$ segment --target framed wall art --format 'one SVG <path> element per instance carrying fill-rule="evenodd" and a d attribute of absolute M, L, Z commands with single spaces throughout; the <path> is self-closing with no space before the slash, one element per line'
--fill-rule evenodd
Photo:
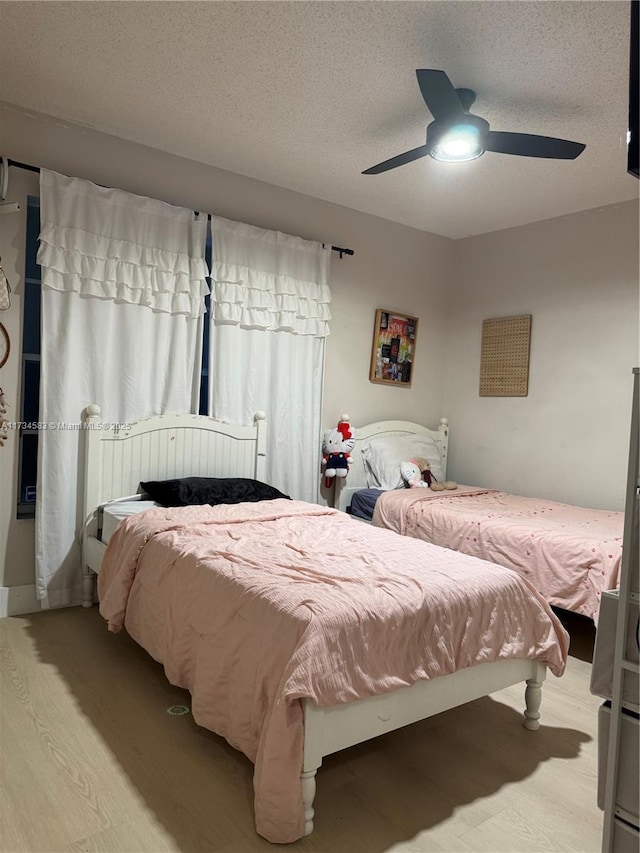
<path fill-rule="evenodd" d="M 370 370 L 370 382 L 407 387 L 411 387 L 415 354 L 418 318 L 384 309 L 376 309 Z"/>

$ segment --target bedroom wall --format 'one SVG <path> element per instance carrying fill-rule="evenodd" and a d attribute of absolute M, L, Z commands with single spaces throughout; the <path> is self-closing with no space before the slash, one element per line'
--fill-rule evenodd
<path fill-rule="evenodd" d="M 452 275 L 453 241 L 175 156 L 88 129 L 0 104 L 0 155 L 14 159 L 240 221 L 354 249 L 356 255 L 340 260 L 334 252 L 331 271 L 332 311 L 331 335 L 327 341 L 323 423 L 330 427 L 345 410 L 357 424 L 395 416 L 435 424 L 442 413 L 442 374 L 444 359 L 446 293 Z M 374 316 L 378 307 L 415 314 L 424 320 L 418 335 L 414 383 L 411 389 L 372 385 L 368 380 Z M 33 521 L 15 521 L 15 499 L 18 462 L 16 436 L 0 451 L 0 590 L 33 584 Z M 0 251 L 15 292 L 12 308 L 1 317 L 11 334 L 12 352 L 9 362 L 0 372 L 0 381 L 12 405 L 19 406 L 20 331 L 24 240 L 24 212 L 2 218 Z M 8 200 L 24 202 L 27 193 L 37 193 L 37 175 L 12 168 Z"/>
<path fill-rule="evenodd" d="M 444 410 L 451 423 L 449 476 L 461 482 L 480 483 L 524 495 L 542 496 L 592 507 L 622 509 L 624 505 L 631 405 L 632 368 L 638 365 L 639 273 L 638 204 L 627 202 L 457 241 L 454 264 L 454 286 L 450 292 L 447 356 L 445 371 Z M 525 398 L 480 398 L 478 391 L 482 319 L 487 318 L 532 313 L 529 392 Z"/>

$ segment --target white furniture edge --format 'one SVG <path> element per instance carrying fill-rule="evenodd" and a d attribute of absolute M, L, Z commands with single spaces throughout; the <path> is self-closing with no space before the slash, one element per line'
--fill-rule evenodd
<path fill-rule="evenodd" d="M 633 825 L 637 834 L 637 815 L 631 815 L 617 804 L 621 742 L 621 731 L 626 677 L 640 672 L 640 665 L 626 654 L 630 609 L 637 606 L 640 594 L 639 538 L 640 446 L 640 368 L 636 367 L 633 371 L 632 409 L 625 506 L 623 544 L 614 646 L 611 697 L 611 716 L 606 768 L 602 852 L 613 853 L 616 849 L 616 831 L 625 827 L 625 821 Z"/>
<path fill-rule="evenodd" d="M 314 809 L 313 804 L 316 788 L 316 774 L 324 756 L 439 713 L 521 682 L 526 682 L 525 698 L 524 727 L 532 731 L 538 731 L 543 682 L 546 676 L 546 666 L 538 661 L 526 660 L 504 660 L 495 662 L 484 663 L 387 693 L 372 696 L 362 700 L 321 708 L 310 700 L 303 700 L 304 718 L 304 744 L 301 783 L 305 822 L 304 834 L 309 835 L 313 830 Z"/>
<path fill-rule="evenodd" d="M 334 501 L 334 507 L 344 512 L 350 504 L 352 496 L 356 491 L 368 488 L 366 473 L 361 451 L 364 444 L 375 437 L 409 435 L 428 436 L 433 439 L 440 451 L 443 471 L 446 477 L 449 427 L 447 418 L 442 417 L 436 431 L 412 422 L 395 420 L 375 422 L 361 427 L 354 427 L 355 439 L 354 449 L 351 453 L 352 462 L 347 478 L 336 478 Z"/>
<path fill-rule="evenodd" d="M 106 547 L 98 538 L 100 507 L 109 501 L 135 492 L 141 480 L 195 475 L 226 476 L 247 476 L 264 481 L 266 462 L 266 425 L 264 413 L 256 413 L 254 427 L 236 427 L 208 417 L 189 415 L 173 415 L 153 417 L 120 427 L 101 428 L 99 406 L 91 405 L 85 412 L 85 464 L 84 493 L 85 523 L 83 541 L 83 606 L 92 606 L 95 575 L 99 570 Z M 546 665 L 534 660 L 503 660 L 469 667 L 450 674 L 354 702 L 322 707 L 309 700 L 302 700 L 304 720 L 304 740 L 301 785 L 306 835 L 312 833 L 317 772 L 324 756 L 521 682 L 526 681 L 524 727 L 533 731 L 539 728 L 542 685 L 546 675 Z M 390 421 L 372 425 L 360 432 L 360 438 L 379 434 L 428 433 L 441 442 L 444 463 L 446 459 L 447 421 L 443 418 L 438 433 L 408 422 Z M 203 471 L 203 443 L 209 447 Z M 169 446 L 172 452 L 168 458 L 161 457 Z M 154 460 L 154 468 L 147 467 L 150 459 Z"/>
<path fill-rule="evenodd" d="M 99 571 L 106 548 L 99 537 L 101 507 L 109 501 L 136 494 L 141 480 L 166 479 L 189 476 L 245 477 L 264 481 L 266 472 L 266 421 L 264 412 L 256 412 L 253 426 L 235 426 L 207 416 L 184 414 L 154 416 L 124 425 L 102 424 L 100 406 L 92 404 L 84 411 L 84 483 L 82 544 L 83 564 L 83 607 L 92 607 L 94 599 L 95 576 Z"/>

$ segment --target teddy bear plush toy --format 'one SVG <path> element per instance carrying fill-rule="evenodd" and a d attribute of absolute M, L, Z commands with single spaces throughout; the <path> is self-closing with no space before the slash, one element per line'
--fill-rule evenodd
<path fill-rule="evenodd" d="M 329 430 L 325 431 L 322 445 L 323 455 L 324 484 L 327 489 L 336 477 L 342 478 L 347 476 L 351 460 L 350 454 L 355 444 L 355 437 L 347 416 L 343 416 L 342 420 L 338 422 L 337 427 Z"/>
<path fill-rule="evenodd" d="M 426 484 L 429 488 L 436 480 L 432 473 L 431 474 L 430 463 L 426 459 L 421 457 L 418 457 L 413 460 L 418 466 L 420 470 L 422 479 Z"/>

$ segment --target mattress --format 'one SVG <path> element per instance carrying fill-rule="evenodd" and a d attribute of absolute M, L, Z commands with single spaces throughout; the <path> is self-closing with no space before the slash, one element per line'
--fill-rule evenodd
<path fill-rule="evenodd" d="M 130 516 L 158 506 L 154 501 L 131 500 L 129 501 L 116 502 L 106 505 L 103 510 L 102 530 L 101 541 L 105 544 L 107 544 L 121 521 Z"/>

